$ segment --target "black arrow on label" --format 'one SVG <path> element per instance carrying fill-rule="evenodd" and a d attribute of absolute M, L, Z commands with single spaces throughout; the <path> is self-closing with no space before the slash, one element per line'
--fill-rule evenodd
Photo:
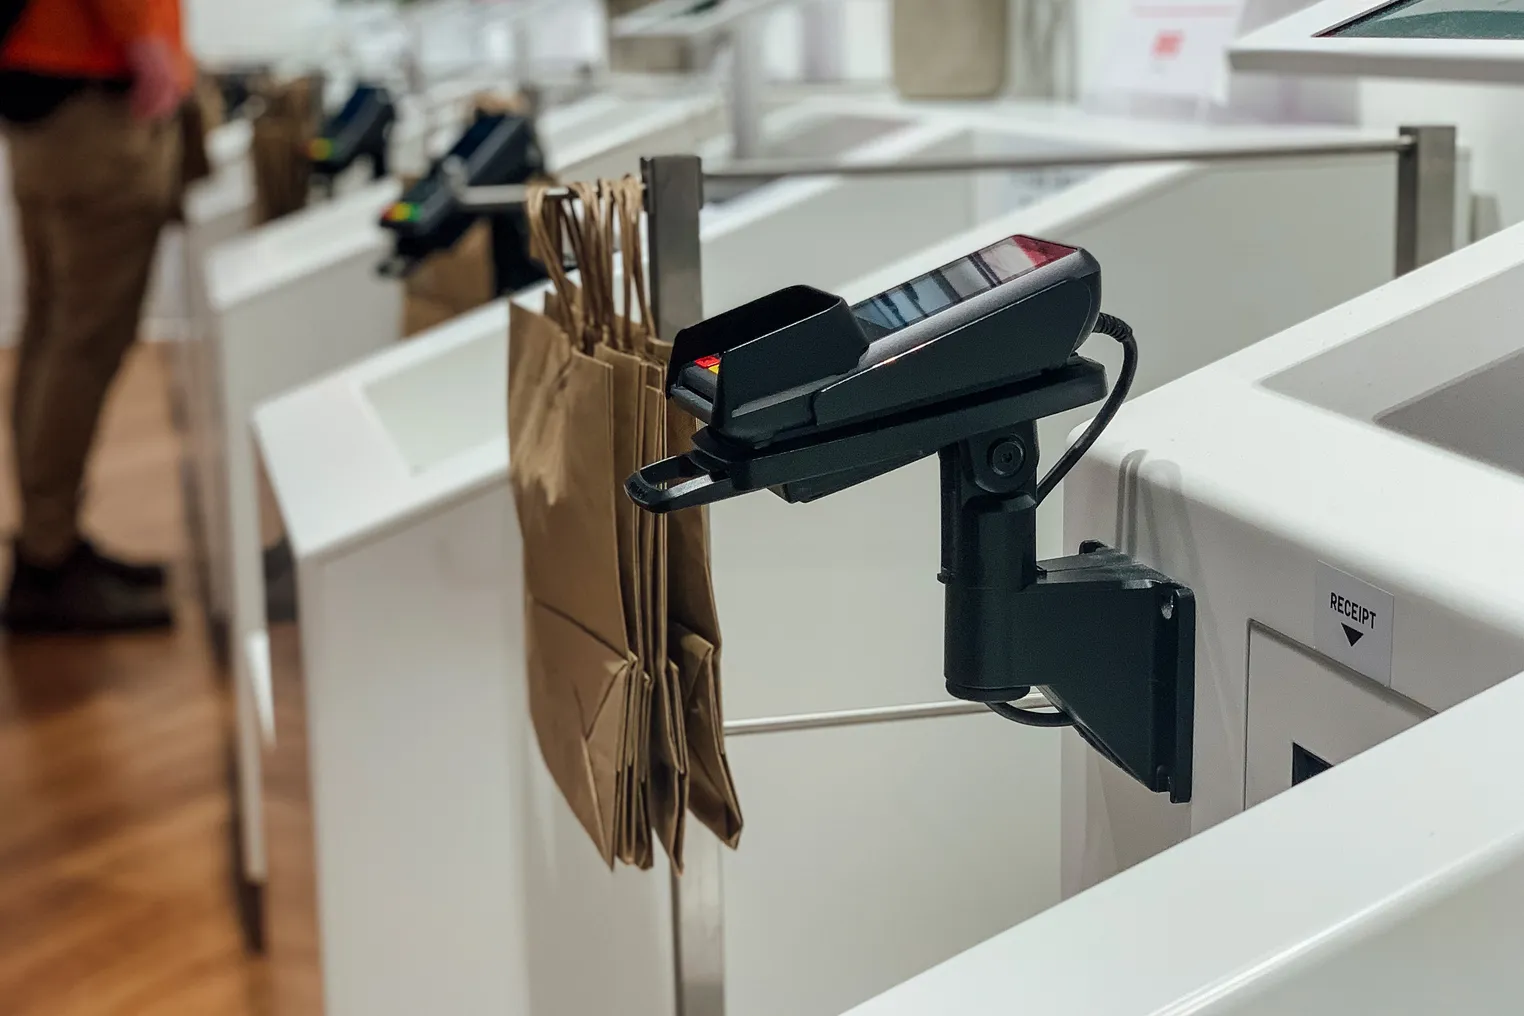
<path fill-rule="evenodd" d="M 1355 645 L 1367 634 L 1347 625 L 1341 625 L 1351 647 Z"/>

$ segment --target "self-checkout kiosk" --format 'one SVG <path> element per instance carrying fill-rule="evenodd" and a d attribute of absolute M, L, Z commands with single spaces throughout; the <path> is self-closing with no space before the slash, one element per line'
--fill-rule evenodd
<path fill-rule="evenodd" d="M 504 971 L 524 969 L 539 1012 L 671 1013 L 674 1003 L 671 906 L 665 877 L 603 870 L 551 781 L 511 704 L 522 696 L 522 655 L 518 556 L 507 484 L 504 384 L 508 308 L 498 304 L 261 407 L 255 415 L 256 442 L 272 489 L 270 533 L 284 531 L 295 556 L 298 617 L 255 636 L 269 663 L 274 740 L 265 773 L 272 819 L 295 786 L 310 785 L 297 870 L 271 870 L 271 900 L 293 882 L 315 891 L 326 988 L 333 1012 L 384 1012 L 423 1004 L 442 976 L 486 1008 L 524 988 Z M 721 867 L 727 1011 L 836 1013 L 1056 902 L 1059 895 L 1058 731 L 1012 728 L 990 714 L 933 714 L 887 725 L 736 735 L 730 747 L 749 822 L 746 846 Z M 1066 237 L 1106 264 L 1108 295 L 1136 328 L 1171 336 L 1141 360 L 1133 383 L 1140 392 L 1391 276 L 1394 178 L 1390 156 L 1221 169 L 1184 163 L 1097 171 L 949 240 L 917 235 L 918 252 L 853 280 L 835 280 L 821 266 L 845 264 L 811 248 L 789 262 L 762 256 L 781 222 L 764 214 L 792 192 L 815 233 L 855 199 L 848 188 L 793 180 L 705 211 L 704 305 L 724 310 L 803 278 L 856 304 L 950 263 L 1021 232 Z M 760 494 L 714 506 L 714 564 L 726 641 L 726 716 L 744 727 L 790 716 L 926 704 L 941 690 L 943 606 L 938 584 L 939 479 L 935 463 L 919 463 L 802 507 Z M 928 756 L 964 772 L 1021 772 L 996 810 L 977 794 L 946 794 Z M 1222 247 L 1206 208 L 1242 208 L 1255 242 Z M 1047 463 L 1057 462 L 1072 422 L 1056 417 L 1040 434 Z M 525 943 L 519 959 L 453 947 L 456 941 Z M 860 215 L 874 238 L 845 253 L 871 266 L 886 224 Z M 920 180 L 922 202 L 954 200 L 948 181 Z M 1112 338 L 1097 337 L 1081 353 L 1119 365 Z M 1277 279 L 1246 300 L 1232 281 L 1248 274 Z M 1318 243 L 1334 220 L 1351 243 L 1340 252 Z M 383 916 L 400 908 L 412 915 L 407 934 Z M 524 926 L 507 922 L 516 900 L 528 900 Z M 916 893 L 883 893 L 913 872 Z M 481 769 L 505 758 L 511 768 L 481 779 Z M 271 950 L 284 948 L 273 908 Z M 1300 257 L 1308 271 L 1275 274 Z M 402 894 L 375 895 L 377 877 Z M 523 884 L 502 858 L 522 860 Z"/>
<path fill-rule="evenodd" d="M 208 267 L 217 320 L 209 361 L 218 371 L 211 381 L 222 413 L 211 446 L 219 459 L 210 472 L 222 484 L 200 503 L 225 514 L 227 544 L 208 553 L 226 555 L 229 651 L 238 689 L 241 787 L 244 801 L 246 873 L 257 884 L 265 868 L 258 810 L 260 717 L 268 715 L 268 687 L 259 649 L 249 649 L 267 615 L 253 454 L 247 433 L 239 424 L 259 401 L 396 343 L 400 337 L 402 288 L 391 266 L 427 249 L 429 239 L 412 228 L 433 224 L 446 231 L 459 227 L 456 215 L 435 216 L 434 199 L 420 191 L 417 202 L 403 202 L 399 184 L 388 179 L 286 219 L 215 252 Z M 751 189 L 716 211 L 727 226 L 716 229 L 717 242 L 735 243 L 733 303 L 758 292 L 754 266 L 766 243 L 797 234 L 829 208 L 853 225 L 870 225 L 882 239 L 838 261 L 835 280 L 968 226 L 977 217 L 977 197 L 970 188 L 937 188 L 921 180 L 901 182 L 903 190 L 880 186 L 852 189 L 841 181 L 794 181 Z M 827 103 L 804 102 L 776 113 L 771 124 L 780 142 L 816 147 L 838 127 L 858 158 L 908 159 L 968 140 L 975 134 L 957 120 L 931 120 L 913 116 L 862 118 L 840 115 Z M 610 148 L 589 152 L 585 162 L 558 169 L 572 179 L 618 176 L 635 168 L 633 154 L 642 142 L 623 131 L 609 138 Z M 897 192 L 909 198 L 916 213 L 893 229 L 881 220 L 881 202 Z M 557 151 L 546 117 L 540 121 L 550 163 Z M 663 131 L 688 131 L 688 122 L 662 118 Z M 670 133 L 643 139 L 659 149 L 672 142 Z M 446 188 L 426 181 L 419 186 L 448 201 Z M 470 174 L 470 151 L 454 152 Z M 831 196 L 853 193 L 854 201 L 832 203 Z M 467 131 L 462 144 L 483 141 Z M 443 177 L 445 159 L 435 169 Z"/>
<path fill-rule="evenodd" d="M 1070 757 L 1065 780 L 1068 886 L 1080 889 L 1192 833 L 1197 833 L 1524 669 L 1524 627 L 1511 567 L 1524 488 L 1512 413 L 1522 376 L 1517 340 L 1509 329 L 1524 268 L 1524 234 L 1516 227 L 1181 380 L 1128 408 L 1071 480 L 1065 536 L 1103 531 L 1198 590 L 1201 612 L 1197 655 L 1196 794 L 1187 808 L 1140 800 L 1087 758 Z"/>
<path fill-rule="evenodd" d="M 1197 607 L 1192 801 L 1175 804 L 1147 791 L 1075 737 L 1063 746 L 1064 903 L 854 1011 L 870 1016 L 918 1012 L 995 1013 L 1019 1004 L 1052 1013 L 1475 1013 L 1508 1011 L 1520 989 L 1516 960 L 1498 944 L 1518 937 L 1524 832 L 1507 761 L 1524 704 L 1524 604 L 1513 580 L 1524 560 L 1516 522 L 1524 499 L 1516 413 L 1522 353 L 1510 330 L 1524 273 L 1524 232 L 1515 226 L 1138 399 L 1125 407 L 1066 481 L 1065 546 L 1100 538 L 1191 587 Z M 1235 43 L 1234 64 L 1244 69 L 1516 81 L 1523 52 L 1509 10 L 1417 4 L 1323 3 Z"/>
<path fill-rule="evenodd" d="M 1064 746 L 1065 883 L 1074 898 L 855 1010 L 866 1016 L 932 1011 L 974 1015 L 1007 1011 L 1018 985 L 1023 1003 L 1053 1013 L 1489 1013 L 1509 1010 L 1521 987 L 1508 943 L 1517 938 L 1524 877 L 1524 827 L 1510 761 L 1524 698 L 1524 601 L 1514 580 L 1524 560 L 1517 519 L 1524 508 L 1524 468 L 1513 406 L 1524 383 L 1519 340 L 1504 325 L 1520 312 L 1524 230 L 1515 226 L 1126 405 L 1067 480 L 1066 541 L 1102 539 L 1191 587 L 1196 604 L 1193 800 L 1183 805 L 1149 793 L 1075 738 Z"/>

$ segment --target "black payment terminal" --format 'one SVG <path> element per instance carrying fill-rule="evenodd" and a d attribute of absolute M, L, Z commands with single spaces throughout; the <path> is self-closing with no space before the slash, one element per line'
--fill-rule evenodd
<path fill-rule="evenodd" d="M 397 119 L 396 107 L 389 92 L 384 87 L 362 84 L 357 86 L 338 113 L 328 119 L 307 148 L 314 175 L 330 183 L 362 159 L 370 162 L 373 179 L 383 179 L 388 173 L 388 149 L 391 131 Z"/>
<path fill-rule="evenodd" d="M 1114 549 L 1088 542 L 1074 558 L 1037 560 L 1035 510 L 1109 424 L 1131 387 L 1139 358 L 1130 326 L 1101 311 L 1101 265 L 1080 247 L 1014 235 L 854 305 L 807 285 L 786 288 L 685 329 L 676 336 L 667 381 L 669 400 L 704 423 L 689 452 L 648 466 L 627 479 L 626 492 L 640 507 L 655 513 L 694 508 L 765 488 L 793 503 L 822 498 L 934 454 L 941 464 L 942 566 L 939 578 L 946 588 L 944 677 L 949 694 L 985 704 L 1007 719 L 1034 726 L 1072 725 L 1088 743 L 1139 781 L 1178 802 L 1190 800 L 1194 689 L 1194 601 L 1190 589 Z M 1106 399 L 1083 435 L 1040 476 L 1037 420 Z M 1078 353 L 1092 332 L 1113 337 L 1124 346 L 1124 366 L 1108 397 L 1104 367 Z M 1058 711 L 1035 711 L 1012 706 L 1036 687 Z"/>
<path fill-rule="evenodd" d="M 429 171 L 383 214 L 382 226 L 394 235 L 394 256 L 382 269 L 401 275 L 434 253 L 453 248 L 478 219 L 478 214 L 461 208 L 443 168 L 454 160 L 462 167 L 468 186 L 491 186 L 526 183 L 545 172 L 544 160 L 532 118 L 517 115 L 479 112 L 447 154 L 433 163 Z M 528 257 L 528 223 L 521 209 L 490 215 L 493 236 L 492 247 L 498 293 L 510 293 L 546 278 L 542 269 Z"/>
<path fill-rule="evenodd" d="M 1063 367 L 1088 335 L 1100 308 L 1100 266 L 1083 250 L 1028 237 L 1010 237 L 849 308 L 841 299 L 806 287 L 792 287 L 681 332 L 674 350 L 669 396 L 713 428 L 715 436 L 754 446 L 785 440 L 801 427 L 819 432 L 922 403 L 938 401 Z M 1086 361 L 1072 365 L 1090 380 L 1079 406 L 1105 395 L 1103 374 Z"/>

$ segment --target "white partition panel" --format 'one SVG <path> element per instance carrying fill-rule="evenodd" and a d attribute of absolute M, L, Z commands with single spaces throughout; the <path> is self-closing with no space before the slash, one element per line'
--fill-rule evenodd
<path fill-rule="evenodd" d="M 1524 605 L 1516 578 L 1524 564 L 1524 466 L 1517 454 L 1524 431 L 1509 408 L 1524 398 L 1524 344 L 1506 323 L 1524 309 L 1524 230 L 1514 226 L 1164 387 L 1127 406 L 1069 480 L 1064 540 L 1107 539 L 1197 591 L 1193 802 L 1175 806 L 1148 799 L 1076 744 L 1065 783 L 1067 891 L 1075 891 L 1147 856 L 1172 840 L 1209 829 L 1263 796 L 1268 764 L 1249 753 L 1257 729 L 1308 730 L 1342 754 L 1340 735 L 1354 745 L 1366 742 L 1374 706 L 1325 716 L 1319 727 L 1305 712 L 1336 705 L 1311 695 L 1278 721 L 1257 714 L 1283 698 L 1254 692 L 1266 679 L 1253 640 L 1261 630 L 1343 667 L 1376 697 L 1386 690 L 1418 712 L 1447 709 L 1524 667 Z M 1350 618 L 1340 601 L 1378 611 L 1379 624 Z"/>
<path fill-rule="evenodd" d="M 1499 687 L 1002 934 L 851 1012 L 855 1016 L 1003 1016 L 1017 1010 L 1061 1016 L 1287 1016 L 1486 1014 L 1514 1011 L 1524 983 L 1515 945 L 1524 930 L 1524 814 L 1517 806 L 1517 768 L 1524 758 L 1515 732 L 1524 719 L 1524 678 L 1515 677 Z"/>

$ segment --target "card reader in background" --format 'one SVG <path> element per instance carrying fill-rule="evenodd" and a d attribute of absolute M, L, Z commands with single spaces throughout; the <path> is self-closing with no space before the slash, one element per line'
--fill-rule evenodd
<path fill-rule="evenodd" d="M 544 161 L 532 118 L 517 115 L 479 113 L 447 154 L 432 164 L 429 171 L 383 214 L 382 226 L 394 235 L 394 255 L 381 265 L 383 273 L 402 276 L 431 255 L 454 247 L 481 216 L 461 208 L 443 168 L 450 162 L 462 167 L 468 186 L 493 186 L 526 183 L 544 174 Z M 544 270 L 529 257 L 527 220 L 522 209 L 489 215 L 497 293 L 508 294 L 545 279 Z"/>
<path fill-rule="evenodd" d="M 397 119 L 396 107 L 388 90 L 378 86 L 360 84 L 354 91 L 339 112 L 327 120 L 308 148 L 313 176 L 331 192 L 336 179 L 362 160 L 370 163 L 372 179 L 383 179 L 389 172 L 388 149 L 391 131 Z"/>

